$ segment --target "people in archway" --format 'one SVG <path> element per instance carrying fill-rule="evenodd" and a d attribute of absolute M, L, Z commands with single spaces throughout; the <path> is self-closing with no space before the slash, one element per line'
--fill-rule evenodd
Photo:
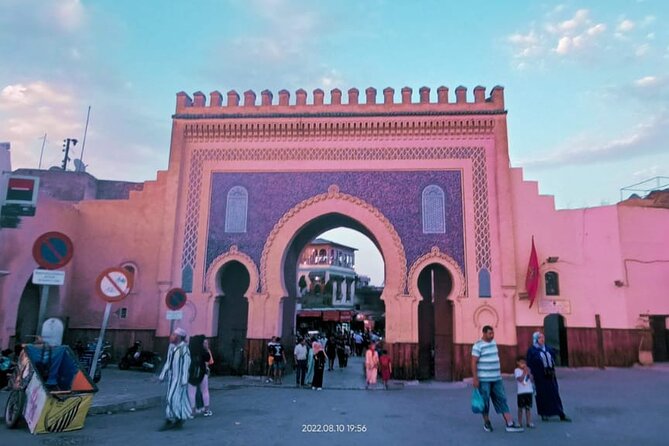
<path fill-rule="evenodd" d="M 334 371 L 334 363 L 336 356 L 337 352 L 337 348 L 336 343 L 334 336 L 330 336 L 327 341 L 325 348 L 325 352 L 328 358 L 328 371 Z"/>
<path fill-rule="evenodd" d="M 274 384 L 282 384 L 282 377 L 285 366 L 286 361 L 284 348 L 281 342 L 281 338 L 276 336 L 273 348 L 273 357 L 274 379 Z"/>
<path fill-rule="evenodd" d="M 312 346 L 314 354 L 314 375 L 312 383 L 312 389 L 317 390 L 322 390 L 323 384 L 323 377 L 327 359 L 327 356 L 323 350 L 322 345 L 318 342 L 314 342 Z"/>
<path fill-rule="evenodd" d="M 371 386 L 375 387 L 377 383 L 378 370 L 379 364 L 379 358 L 378 353 L 376 350 L 376 345 L 374 342 L 370 342 L 369 347 L 366 352 L 365 357 L 366 385 L 366 390 Z"/>
<path fill-rule="evenodd" d="M 175 329 L 170 338 L 171 347 L 168 351 L 167 359 L 159 378 L 160 381 L 167 379 L 168 385 L 166 403 L 166 419 L 165 424 L 159 430 L 180 429 L 185 421 L 192 417 L 192 409 L 188 395 L 188 381 L 191 358 L 188 346 L 186 342 L 187 334 L 185 330 L 181 328 Z"/>
<path fill-rule="evenodd" d="M 191 364 L 189 370 L 188 391 L 189 399 L 191 404 L 193 415 L 201 411 L 197 408 L 196 393 L 198 389 L 201 394 L 203 406 L 202 412 L 205 417 L 213 416 L 209 406 L 210 401 L 208 381 L 209 371 L 209 364 L 211 357 L 208 347 L 208 342 L 203 334 L 191 337 L 189 348 L 191 356 Z"/>
<path fill-rule="evenodd" d="M 267 368 L 266 383 L 269 383 L 273 381 L 274 367 L 273 368 L 274 354 L 274 345 L 277 338 L 273 336 L 267 344 Z"/>
<path fill-rule="evenodd" d="M 390 378 L 392 374 L 392 364 L 390 356 L 385 348 L 381 353 L 381 355 L 379 358 L 379 363 L 380 371 L 384 386 L 387 391 L 388 389 L 388 383 Z"/>
<path fill-rule="evenodd" d="M 308 339 L 306 343 L 308 348 L 307 361 L 307 370 L 305 378 L 305 386 L 311 386 L 314 378 L 314 371 L 315 365 L 314 354 L 314 350 L 312 346 L 314 341 L 312 339 Z"/>
<path fill-rule="evenodd" d="M 360 332 L 356 332 L 354 336 L 355 348 L 356 356 L 362 356 L 363 352 L 363 337 L 361 333 Z"/>
<path fill-rule="evenodd" d="M 308 350 L 304 338 L 300 338 L 298 343 L 294 349 L 295 372 L 296 378 L 296 387 L 304 386 L 305 384 L 308 365 Z"/>
<path fill-rule="evenodd" d="M 534 378 L 536 389 L 536 395 L 537 411 L 543 421 L 547 421 L 551 417 L 558 416 L 561 421 L 568 422 L 572 420 L 565 414 L 559 392 L 559 388 L 555 371 L 555 350 L 545 344 L 545 338 L 543 333 L 537 331 L 533 335 L 533 345 L 528 349 L 527 356 L 527 363 L 531 371 Z"/>
<path fill-rule="evenodd" d="M 346 360 L 345 343 L 343 335 L 339 335 L 336 340 L 336 350 L 338 362 L 338 366 L 340 370 L 346 367 Z"/>
<path fill-rule="evenodd" d="M 522 432 L 523 428 L 514 423 L 508 406 L 501 374 L 500 360 L 497 345 L 494 339 L 494 331 L 491 326 L 487 325 L 482 328 L 482 338 L 475 343 L 472 348 L 471 367 L 473 379 L 473 386 L 479 390 L 484 402 L 482 414 L 485 432 L 492 432 L 493 428 L 489 416 L 490 402 L 491 398 L 495 411 L 503 416 L 507 432 Z"/>

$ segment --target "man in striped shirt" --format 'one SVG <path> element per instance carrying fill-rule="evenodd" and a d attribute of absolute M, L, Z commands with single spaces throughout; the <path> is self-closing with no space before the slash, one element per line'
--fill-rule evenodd
<path fill-rule="evenodd" d="M 491 398 L 496 412 L 502 415 L 505 421 L 507 432 L 523 432 L 522 427 L 515 425 L 511 416 L 507 402 L 501 374 L 500 362 L 497 345 L 494 339 L 494 331 L 491 326 L 485 325 L 482 330 L 482 338 L 473 345 L 471 365 L 473 378 L 473 386 L 478 389 L 485 403 L 483 412 L 484 428 L 487 433 L 493 431 L 489 416 L 489 403 Z"/>

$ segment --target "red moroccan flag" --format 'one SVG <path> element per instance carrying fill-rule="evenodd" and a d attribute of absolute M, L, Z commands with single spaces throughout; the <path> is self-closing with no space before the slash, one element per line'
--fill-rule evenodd
<path fill-rule="evenodd" d="M 525 283 L 530 303 L 529 307 L 531 308 L 535 299 L 539 283 L 539 265 L 533 237 L 532 238 L 532 245 L 530 257 L 527 272 L 526 279 L 526 283 Z"/>

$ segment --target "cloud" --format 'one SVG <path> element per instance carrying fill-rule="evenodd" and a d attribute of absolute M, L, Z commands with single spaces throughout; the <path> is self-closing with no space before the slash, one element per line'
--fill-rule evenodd
<path fill-rule="evenodd" d="M 530 24 L 529 30 L 513 33 L 506 38 L 513 56 L 513 65 L 520 70 L 533 66 L 545 66 L 548 61 L 569 60 L 591 65 L 595 61 L 618 61 L 626 59 L 620 56 L 643 57 L 653 52 L 653 47 L 647 42 L 655 37 L 652 30 L 635 33 L 636 28 L 647 28 L 655 22 L 654 16 L 647 16 L 637 22 L 626 18 L 621 18 L 615 23 L 609 23 L 595 18 L 589 9 L 579 9 L 564 17 L 569 12 L 562 6 L 547 13 L 543 21 Z M 611 57 L 605 58 L 606 53 Z"/>
<path fill-rule="evenodd" d="M 617 27 L 616 30 L 621 33 L 625 33 L 631 31 L 635 28 L 635 24 L 633 21 L 625 19 L 620 22 Z"/>
<path fill-rule="evenodd" d="M 202 68 L 204 76 L 221 81 L 221 72 L 225 72 L 225 83 L 235 88 L 248 88 L 277 90 L 283 88 L 292 89 L 328 86 L 322 82 L 338 85 L 343 81 L 343 74 L 330 64 L 323 63 L 330 53 L 323 48 L 334 28 L 341 25 L 325 17 L 320 6 L 311 2 L 298 2 L 286 0 L 253 0 L 239 2 L 247 21 L 254 24 L 246 27 L 234 37 L 213 43 L 212 52 L 219 56 L 220 64 L 209 64 Z"/>
<path fill-rule="evenodd" d="M 60 139 L 79 135 L 81 127 L 77 113 L 77 102 L 73 93 L 61 87 L 41 81 L 35 81 L 30 83 L 6 85 L 0 91 L 0 136 L 12 143 L 13 165 L 37 167 L 39 158 L 37 138 L 48 132 L 50 141 L 57 141 L 58 146 Z"/>
<path fill-rule="evenodd" d="M 665 151 L 665 143 L 669 138 L 669 113 L 663 112 L 658 115 L 638 124 L 619 137 L 603 140 L 587 135 L 583 135 L 565 143 L 561 147 L 551 150 L 550 154 L 528 159 L 520 160 L 519 164 L 527 167 L 548 168 L 569 165 L 582 165 L 631 158 Z"/>

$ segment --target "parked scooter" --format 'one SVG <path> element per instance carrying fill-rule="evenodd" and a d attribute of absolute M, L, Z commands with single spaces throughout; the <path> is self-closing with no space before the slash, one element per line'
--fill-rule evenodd
<path fill-rule="evenodd" d="M 141 341 L 135 341 L 134 346 L 129 347 L 124 356 L 120 360 L 118 365 L 120 370 L 126 370 L 130 368 L 140 368 L 145 371 L 157 371 L 162 361 L 162 359 L 157 353 L 149 351 L 143 350 Z"/>

